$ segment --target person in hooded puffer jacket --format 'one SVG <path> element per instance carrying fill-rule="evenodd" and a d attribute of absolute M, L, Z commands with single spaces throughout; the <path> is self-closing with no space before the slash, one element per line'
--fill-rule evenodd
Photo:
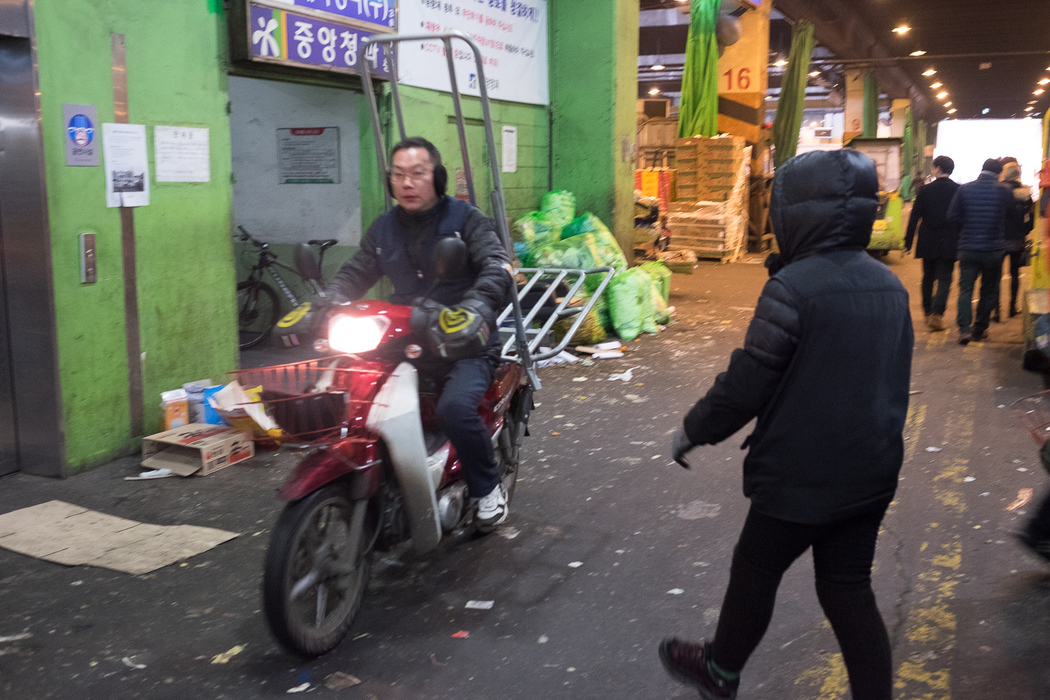
<path fill-rule="evenodd" d="M 1010 281 L 1010 298 L 1009 317 L 1014 317 L 1019 314 L 1017 304 L 1020 282 L 1019 278 L 1026 238 L 1034 225 L 1034 203 L 1031 189 L 1020 182 L 1020 167 L 1016 161 L 1005 163 L 1002 175 L 1002 185 L 1012 192 L 1015 204 L 1009 211 L 1006 221 L 1005 236 L 1007 257 L 1009 261 Z"/>
<path fill-rule="evenodd" d="M 730 578 L 713 641 L 691 642 L 668 637 L 660 644 L 659 656 L 672 678 L 697 688 L 704 699 L 735 699 L 741 671 L 769 625 L 781 577 L 794 561 L 812 547 L 818 599 L 839 641 L 854 700 L 892 700 L 891 645 L 871 587 L 871 570 L 879 527 L 897 486 L 904 453 L 902 433 L 907 413 L 914 336 L 907 292 L 894 273 L 866 253 L 878 204 L 878 179 L 873 161 L 855 150 L 803 153 L 776 169 L 769 212 L 780 253 L 766 262 L 772 276 L 762 291 L 742 349 L 733 351 L 728 368 L 689 412 L 671 442 L 676 461 L 688 468 L 684 455 L 695 446 L 720 443 L 757 417 L 753 433 L 745 440 L 744 493 L 752 502 L 731 563 Z"/>

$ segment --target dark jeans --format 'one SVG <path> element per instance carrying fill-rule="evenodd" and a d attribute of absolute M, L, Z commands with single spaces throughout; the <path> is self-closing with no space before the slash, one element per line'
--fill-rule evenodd
<path fill-rule="evenodd" d="M 436 408 L 439 425 L 453 445 L 462 464 L 470 496 L 476 499 L 485 496 L 497 486 L 500 480 L 490 436 L 479 413 L 479 405 L 493 378 L 494 368 L 491 361 L 483 357 L 457 361 L 447 375 Z"/>
<path fill-rule="evenodd" d="M 871 587 L 871 570 L 879 528 L 887 507 L 886 503 L 864 514 L 833 523 L 814 525 L 787 522 L 750 510 L 734 554 L 729 581 L 713 643 L 712 658 L 722 670 L 739 673 L 765 633 L 773 613 L 776 594 L 782 575 L 797 558 L 812 546 L 815 567 L 817 595 L 841 648 L 854 700 L 892 700 L 892 665 L 889 639 Z"/>
<path fill-rule="evenodd" d="M 1002 271 L 1003 251 L 988 251 L 960 250 L 959 255 L 960 274 L 957 322 L 961 333 L 967 333 L 973 330 L 983 331 L 987 329 L 992 311 L 998 307 L 999 299 L 999 289 Z M 976 318 L 973 318 L 972 299 L 977 276 L 981 277 L 980 291 L 977 306 Z"/>
<path fill-rule="evenodd" d="M 1016 251 L 1008 251 L 1006 255 L 1009 260 L 1010 284 L 1010 310 L 1016 310 L 1020 281 L 1020 271 L 1023 254 L 1023 249 Z"/>
<path fill-rule="evenodd" d="M 926 315 L 943 315 L 945 312 L 953 275 L 955 261 L 951 259 L 931 258 L 923 258 L 923 275 L 921 287 L 923 310 Z M 936 292 L 933 290 L 936 281 Z"/>

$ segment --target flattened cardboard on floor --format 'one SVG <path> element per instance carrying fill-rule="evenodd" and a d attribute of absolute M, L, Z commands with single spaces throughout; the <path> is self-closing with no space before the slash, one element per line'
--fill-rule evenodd
<path fill-rule="evenodd" d="M 211 528 L 184 525 L 172 526 L 152 525 L 109 515 L 60 501 L 52 501 L 0 515 L 0 547 L 26 555 L 69 566 L 90 565 L 140 575 L 204 552 L 234 537 L 238 534 Z"/>
<path fill-rule="evenodd" d="M 230 465 L 246 460 L 254 455 L 254 445 L 250 434 L 224 426 L 194 423 L 143 438 L 142 465 L 151 469 L 167 468 L 181 476 L 199 475 L 205 476 Z"/>

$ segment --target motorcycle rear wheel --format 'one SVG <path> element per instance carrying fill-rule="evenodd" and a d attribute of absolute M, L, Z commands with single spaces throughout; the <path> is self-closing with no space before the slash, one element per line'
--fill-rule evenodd
<path fill-rule="evenodd" d="M 320 656 L 334 649 L 347 634 L 361 606 L 371 571 L 371 553 L 373 526 L 370 522 L 367 499 L 351 500 L 339 485 L 330 485 L 285 508 L 274 528 L 267 553 L 263 583 L 263 597 L 265 616 L 271 632 L 280 645 L 290 652 L 306 657 Z"/>

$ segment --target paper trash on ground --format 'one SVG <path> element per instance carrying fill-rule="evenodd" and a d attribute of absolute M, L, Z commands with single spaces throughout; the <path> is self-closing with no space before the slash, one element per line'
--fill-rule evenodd
<path fill-rule="evenodd" d="M 466 603 L 465 607 L 466 609 L 485 610 L 493 609 L 494 601 L 490 600 L 485 601 L 475 600 L 471 600 Z"/>
<path fill-rule="evenodd" d="M 208 399 L 214 409 L 231 425 L 245 431 L 265 435 L 273 435 L 279 428 L 274 420 L 267 415 L 263 403 L 257 400 L 253 400 L 237 381 L 232 381 Z"/>
<path fill-rule="evenodd" d="M 608 381 L 617 381 L 630 382 L 633 377 L 633 370 L 638 368 L 641 366 L 634 366 L 621 373 L 616 373 L 609 376 Z"/>

